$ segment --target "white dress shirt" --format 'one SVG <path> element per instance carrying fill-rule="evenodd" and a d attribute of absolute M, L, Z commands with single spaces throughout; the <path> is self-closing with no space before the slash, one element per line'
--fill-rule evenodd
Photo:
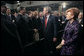
<path fill-rule="evenodd" d="M 50 15 L 51 14 L 47 15 L 47 23 L 48 21 Z"/>

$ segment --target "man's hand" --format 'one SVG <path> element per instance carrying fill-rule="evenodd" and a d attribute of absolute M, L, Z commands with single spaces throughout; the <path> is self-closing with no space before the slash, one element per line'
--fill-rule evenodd
<path fill-rule="evenodd" d="M 57 38 L 55 36 L 53 39 L 53 42 L 56 42 L 57 40 Z"/>
<path fill-rule="evenodd" d="M 35 31 L 33 32 L 38 32 L 38 30 L 36 29 L 32 29 Z"/>

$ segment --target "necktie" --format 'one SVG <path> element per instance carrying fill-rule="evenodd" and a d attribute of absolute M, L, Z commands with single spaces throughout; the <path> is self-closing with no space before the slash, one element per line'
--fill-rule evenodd
<path fill-rule="evenodd" d="M 45 15 L 45 29 L 47 26 L 47 17 Z"/>

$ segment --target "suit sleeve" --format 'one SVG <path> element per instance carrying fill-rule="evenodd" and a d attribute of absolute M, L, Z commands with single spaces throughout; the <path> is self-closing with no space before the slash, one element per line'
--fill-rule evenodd
<path fill-rule="evenodd" d="M 77 24 L 74 29 L 74 32 L 72 36 L 69 40 L 65 41 L 65 46 L 67 44 L 71 44 L 71 43 L 76 41 L 78 38 L 79 30 L 79 26 Z"/>
<path fill-rule="evenodd" d="M 57 19 L 59 18 L 55 17 L 54 18 L 54 23 L 53 21 L 54 27 L 54 37 L 57 37 L 58 29 L 58 20 Z"/>

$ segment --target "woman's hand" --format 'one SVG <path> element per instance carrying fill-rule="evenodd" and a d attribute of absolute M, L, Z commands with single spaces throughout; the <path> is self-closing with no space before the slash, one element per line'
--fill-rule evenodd
<path fill-rule="evenodd" d="M 64 40 L 63 38 L 61 42 L 57 47 L 56 45 L 56 49 L 59 49 L 63 47 L 61 46 L 63 46 L 65 41 Z"/>
<path fill-rule="evenodd" d="M 61 41 L 61 45 L 64 45 L 65 40 L 64 39 Z"/>

